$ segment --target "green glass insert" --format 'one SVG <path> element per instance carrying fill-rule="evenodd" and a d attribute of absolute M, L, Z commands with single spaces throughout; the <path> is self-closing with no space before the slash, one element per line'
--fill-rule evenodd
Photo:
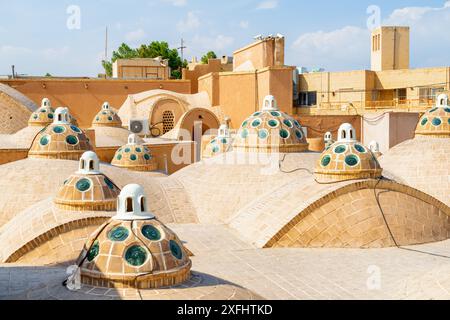
<path fill-rule="evenodd" d="M 100 121 L 100 118 L 98 117 L 96 117 L 96 121 Z"/>
<path fill-rule="evenodd" d="M 274 111 L 269 113 L 271 114 L 271 115 L 275 117 L 281 117 L 281 113 L 279 112 Z"/>
<path fill-rule="evenodd" d="M 53 132 L 59 134 L 60 134 L 64 132 L 65 132 L 65 128 L 61 126 L 57 126 L 53 128 Z"/>
<path fill-rule="evenodd" d="M 298 139 L 302 139 L 303 138 L 303 134 L 300 130 L 296 130 L 295 132 L 296 136 Z"/>
<path fill-rule="evenodd" d="M 294 123 L 296 127 L 300 128 L 301 127 L 299 122 L 296 120 L 294 120 Z"/>
<path fill-rule="evenodd" d="M 258 133 L 258 137 L 263 140 L 267 139 L 269 135 L 268 131 L 264 129 L 262 131 L 261 129 Z"/>
<path fill-rule="evenodd" d="M 142 149 L 138 147 L 136 148 L 135 149 L 135 150 L 137 153 L 141 153 L 142 151 Z"/>
<path fill-rule="evenodd" d="M 253 121 L 251 125 L 252 125 L 253 128 L 259 127 L 261 124 L 261 120 L 259 119 L 257 119 Z"/>
<path fill-rule="evenodd" d="M 130 157 L 130 158 L 132 161 L 136 161 L 137 160 L 137 156 L 135 154 L 131 154 Z"/>
<path fill-rule="evenodd" d="M 257 112 L 253 114 L 253 117 L 257 117 L 261 115 L 261 112 Z"/>
<path fill-rule="evenodd" d="M 127 250 L 125 254 L 125 259 L 129 264 L 133 266 L 138 267 L 143 265 L 147 259 L 147 253 L 146 251 L 143 247 L 136 245 L 134 246 L 133 246 L 128 249 Z"/>
<path fill-rule="evenodd" d="M 120 226 L 111 230 L 108 234 L 108 238 L 112 241 L 117 242 L 122 242 L 124 241 L 128 238 L 129 234 L 129 230 L 121 226 Z"/>
<path fill-rule="evenodd" d="M 149 154 L 145 154 L 144 157 L 144 159 L 148 161 L 148 160 L 152 159 L 151 158 Z"/>
<path fill-rule="evenodd" d="M 115 185 L 113 183 L 109 178 L 105 177 L 104 176 L 104 181 L 106 185 L 107 185 L 109 189 L 113 190 L 115 189 Z"/>
<path fill-rule="evenodd" d="M 86 179 L 87 178 L 82 178 L 76 183 L 76 187 L 79 191 L 84 192 L 85 192 L 90 189 L 91 185 L 91 184 L 90 180 Z"/>
<path fill-rule="evenodd" d="M 50 141 L 50 137 L 46 135 L 42 137 L 41 137 L 40 141 L 40 145 L 44 146 L 48 145 Z"/>
<path fill-rule="evenodd" d="M 126 148 L 125 151 L 125 153 L 127 153 L 131 152 L 131 149 L 130 148 Z"/>
<path fill-rule="evenodd" d="M 100 248 L 99 247 L 99 242 L 97 239 L 93 244 L 89 251 L 88 250 L 87 258 L 90 263 L 92 261 L 98 256 Z"/>
<path fill-rule="evenodd" d="M 81 130 L 77 127 L 73 125 L 72 124 L 70 128 L 73 130 L 73 131 L 77 133 L 81 133 Z"/>
<path fill-rule="evenodd" d="M 242 130 L 241 134 L 241 138 L 246 139 L 248 137 L 248 133 L 249 134 L 247 129 L 243 129 L 245 130 Z"/>
<path fill-rule="evenodd" d="M 430 110 L 429 113 L 432 113 L 438 110 L 438 108 L 434 108 Z"/>
<path fill-rule="evenodd" d="M 219 141 L 223 144 L 227 144 L 228 143 L 228 139 L 227 138 L 223 138 Z"/>
<path fill-rule="evenodd" d="M 41 109 L 40 111 L 41 113 L 45 113 L 48 111 L 45 109 Z"/>
<path fill-rule="evenodd" d="M 220 150 L 220 148 L 216 145 L 212 148 L 212 152 L 214 153 L 218 153 Z"/>
<path fill-rule="evenodd" d="M 49 119 L 53 119 L 54 118 L 54 114 L 52 113 L 48 113 L 47 115 Z"/>
<path fill-rule="evenodd" d="M 77 145 L 79 141 L 77 137 L 70 135 L 66 137 L 66 142 L 70 145 Z"/>
<path fill-rule="evenodd" d="M 293 128 L 293 124 L 292 121 L 288 120 L 289 119 L 285 119 L 283 122 L 284 124 L 290 128 Z"/>
<path fill-rule="evenodd" d="M 272 120 L 274 119 L 268 121 L 268 123 L 269 127 L 274 128 L 278 127 L 279 126 L 279 122 L 276 120 Z"/>
<path fill-rule="evenodd" d="M 34 120 L 37 120 L 38 119 L 38 115 L 36 114 L 34 114 L 33 117 Z"/>
<path fill-rule="evenodd" d="M 182 259 L 183 253 L 178 243 L 173 240 L 171 240 L 170 243 L 170 249 L 173 256 L 178 259 Z"/>
<path fill-rule="evenodd" d="M 144 236 L 148 239 L 152 241 L 159 241 L 161 238 L 161 234 L 159 230 L 155 227 L 152 225 L 145 225 L 142 229 L 141 231 Z"/>
<path fill-rule="evenodd" d="M 354 147 L 357 151 L 361 153 L 365 153 L 366 151 L 366 149 L 362 146 L 358 144 L 357 143 Z"/>
<path fill-rule="evenodd" d="M 450 108 L 446 107 L 448 108 L 444 108 L 444 111 L 448 113 L 450 113 Z"/>
<path fill-rule="evenodd" d="M 321 165 L 324 167 L 328 166 L 329 165 L 331 161 L 331 157 L 328 155 L 327 155 L 323 157 L 321 161 Z"/>
<path fill-rule="evenodd" d="M 424 126 L 428 123 L 428 119 L 427 118 L 424 118 L 423 120 L 422 118 L 421 125 Z"/>
<path fill-rule="evenodd" d="M 113 119 L 110 115 L 108 118 L 109 121 L 113 121 Z"/>
<path fill-rule="evenodd" d="M 243 122 L 241 126 L 243 128 L 247 126 L 248 122 L 247 120 Z"/>
<path fill-rule="evenodd" d="M 280 137 L 284 139 L 285 139 L 289 138 L 290 134 L 289 131 L 288 131 L 284 129 L 280 130 Z"/>
<path fill-rule="evenodd" d="M 349 155 L 345 158 L 345 162 L 348 166 L 352 167 L 356 166 L 359 162 L 359 157 L 355 155 Z"/>
<path fill-rule="evenodd" d="M 438 126 L 442 124 L 442 120 L 439 118 L 435 118 L 432 120 L 432 124 L 435 126 Z"/>
<path fill-rule="evenodd" d="M 338 146 L 334 149 L 334 151 L 335 153 L 340 154 L 344 153 L 347 149 L 348 148 L 344 145 L 340 145 Z"/>
<path fill-rule="evenodd" d="M 118 154 L 116 158 L 119 162 L 122 158 L 122 155 L 120 154 Z"/>

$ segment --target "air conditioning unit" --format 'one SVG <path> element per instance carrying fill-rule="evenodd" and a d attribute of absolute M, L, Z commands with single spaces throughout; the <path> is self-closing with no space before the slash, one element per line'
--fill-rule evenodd
<path fill-rule="evenodd" d="M 141 136 L 145 136 L 150 134 L 149 123 L 148 119 L 131 119 L 129 122 L 129 131 L 131 131 L 133 133 Z"/>

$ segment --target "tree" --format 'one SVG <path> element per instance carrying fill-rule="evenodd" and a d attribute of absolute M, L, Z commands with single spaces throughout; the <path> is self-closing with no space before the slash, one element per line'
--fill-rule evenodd
<path fill-rule="evenodd" d="M 216 53 L 214 51 L 210 51 L 204 55 L 201 59 L 201 63 L 204 64 L 208 64 L 208 60 L 211 59 L 216 59 L 217 57 Z"/>
<path fill-rule="evenodd" d="M 172 71 L 172 77 L 177 79 L 181 78 L 181 73 L 179 69 L 187 65 L 187 61 L 182 62 L 179 56 L 177 49 L 171 49 L 168 43 L 163 41 L 154 41 L 147 45 L 143 44 L 138 48 L 134 49 L 124 43 L 119 47 L 117 51 L 114 51 L 112 57 L 111 61 L 101 61 L 107 75 L 111 77 L 112 75 L 112 65 L 115 61 L 119 59 L 142 58 L 152 58 L 161 57 L 169 61 L 169 66 Z"/>
<path fill-rule="evenodd" d="M 45 77 L 51 77 L 53 76 L 49 73 L 47 73 L 46 72 Z"/>

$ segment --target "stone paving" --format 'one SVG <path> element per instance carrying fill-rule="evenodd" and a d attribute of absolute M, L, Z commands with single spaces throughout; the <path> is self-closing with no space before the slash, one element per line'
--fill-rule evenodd
<path fill-rule="evenodd" d="M 65 267 L 29 267 L 21 265 L 0 265 L 0 299 L 164 299 L 297 299 L 301 300 L 348 299 L 450 299 L 450 240 L 436 243 L 405 248 L 366 249 L 257 249 L 238 238 L 235 232 L 227 227 L 219 225 L 211 226 L 192 224 L 188 225 L 169 225 L 181 239 L 192 239 L 184 243 L 194 255 L 192 259 L 194 276 L 185 288 L 171 288 L 160 290 L 123 291 L 109 290 L 87 287 L 76 293 L 69 292 L 60 285 L 65 276 Z"/>

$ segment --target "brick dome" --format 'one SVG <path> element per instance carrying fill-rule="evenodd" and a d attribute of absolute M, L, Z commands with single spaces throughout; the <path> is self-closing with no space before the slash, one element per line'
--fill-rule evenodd
<path fill-rule="evenodd" d="M 267 96 L 264 100 L 264 104 L 262 110 L 255 113 L 245 120 L 242 124 L 240 128 L 233 144 L 233 148 L 236 150 L 266 153 L 278 152 L 283 153 L 300 152 L 308 150 L 308 145 L 305 135 L 299 122 L 285 113 L 280 111 L 273 96 Z"/>
<path fill-rule="evenodd" d="M 55 111 L 51 106 L 50 100 L 48 98 L 44 98 L 41 103 L 41 107 L 32 113 L 29 119 L 28 124 L 30 126 L 46 126 L 52 123 L 54 118 L 54 113 Z"/>
<path fill-rule="evenodd" d="M 157 165 L 156 161 L 151 154 L 149 149 L 146 147 L 137 143 L 137 135 L 131 134 L 128 139 L 128 144 L 118 149 L 111 163 L 114 166 L 136 171 L 152 171 L 157 170 Z"/>
<path fill-rule="evenodd" d="M 44 128 L 34 139 L 28 155 L 31 158 L 67 159 L 68 160 L 79 160 L 82 154 L 86 151 L 92 150 L 92 147 L 87 136 L 77 126 L 70 123 L 70 115 L 67 108 L 59 108 L 55 111 L 53 123 Z"/>
<path fill-rule="evenodd" d="M 446 137 L 450 137 L 450 108 L 448 104 L 448 96 L 445 94 L 440 94 L 437 98 L 435 107 L 427 111 L 420 119 L 415 132 L 416 136 L 423 136 Z"/>
<path fill-rule="evenodd" d="M 66 210 L 89 211 L 112 211 L 116 209 L 116 200 L 120 192 L 120 190 L 107 176 L 100 172 L 99 167 L 99 158 L 94 152 L 88 151 L 82 155 L 79 166 L 79 170 L 68 178 L 58 192 L 54 200 L 55 204 L 59 207 Z"/>
<path fill-rule="evenodd" d="M 138 185 L 127 185 L 119 195 L 117 215 L 102 226 L 90 236 L 78 260 L 81 270 L 81 282 L 88 285 L 94 285 L 102 287 L 117 288 L 129 287 L 144 289 L 177 285 L 187 281 L 190 277 L 191 262 L 182 243 L 173 231 L 168 228 L 151 214 L 147 209 L 146 197 L 142 188 Z"/>
<path fill-rule="evenodd" d="M 111 108 L 108 102 L 105 102 L 102 107 L 102 108 L 98 114 L 94 117 L 92 124 L 93 127 L 122 127 L 122 122 L 120 118 L 116 112 Z"/>
<path fill-rule="evenodd" d="M 333 144 L 324 151 L 317 162 L 315 170 L 315 175 L 318 182 L 325 182 L 342 181 L 355 179 L 374 178 L 381 178 L 382 170 L 375 156 L 370 149 L 366 147 L 356 140 L 356 131 L 351 125 L 346 123 L 339 128 L 338 137 L 338 141 Z"/>

